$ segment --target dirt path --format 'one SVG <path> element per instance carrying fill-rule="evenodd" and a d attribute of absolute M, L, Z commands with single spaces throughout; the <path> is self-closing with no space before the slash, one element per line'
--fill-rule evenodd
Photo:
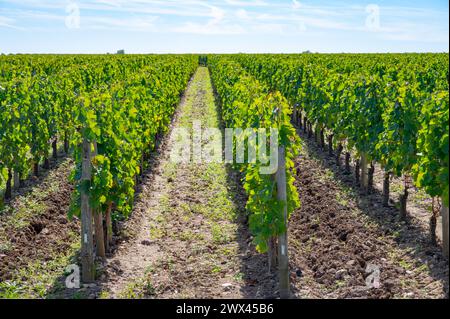
<path fill-rule="evenodd" d="M 297 296 L 306 298 L 448 298 L 448 261 L 442 255 L 439 247 L 431 246 L 427 231 L 422 226 L 420 220 L 410 219 L 405 222 L 398 219 L 399 213 L 395 207 L 386 208 L 382 206 L 381 197 L 377 193 L 367 197 L 360 194 L 353 181 L 353 176 L 344 175 L 342 169 L 336 166 L 334 158 L 328 158 L 327 153 L 317 148 L 316 144 L 301 133 L 304 146 L 301 156 L 296 160 L 299 170 L 298 187 L 303 206 L 291 217 L 289 234 L 291 259 L 291 269 L 301 269 L 304 275 L 302 279 L 297 278 L 292 285 Z M 375 265 L 380 270 L 380 289 L 366 289 L 367 265 Z"/>
<path fill-rule="evenodd" d="M 69 182 L 69 176 L 74 164 L 71 159 L 60 157 L 57 162 L 52 161 L 52 170 L 42 171 L 40 177 L 28 180 L 11 201 L 0 210 L 0 298 L 44 298 L 54 286 L 54 281 L 60 276 L 67 264 L 72 263 L 79 246 L 79 224 L 76 218 L 70 222 L 67 217 L 73 187 Z"/>
<path fill-rule="evenodd" d="M 96 295 L 101 298 L 259 298 L 270 297 L 276 290 L 276 279 L 267 273 L 266 258 L 256 253 L 245 225 L 244 206 L 246 201 L 239 184 L 239 176 L 224 164 L 176 164 L 169 158 L 174 146 L 175 134 L 172 129 L 170 136 L 164 143 L 154 164 L 154 170 L 147 175 L 132 219 L 127 228 L 131 233 L 129 241 L 122 244 L 103 270 L 99 290 Z M 192 129 L 193 121 L 201 121 L 202 127 L 218 128 L 220 124 L 218 112 L 215 102 L 208 69 L 200 67 L 189 85 L 174 122 L 173 128 L 187 128 Z"/>

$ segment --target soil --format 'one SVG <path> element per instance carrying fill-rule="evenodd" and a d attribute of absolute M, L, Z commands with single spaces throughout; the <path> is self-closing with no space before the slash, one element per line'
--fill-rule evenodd
<path fill-rule="evenodd" d="M 73 243 L 73 233 L 77 234 L 79 226 L 77 219 L 69 221 L 67 215 L 73 188 L 68 179 L 73 163 L 70 159 L 61 158 L 54 168 L 48 171 L 42 171 L 41 177 L 28 180 L 25 187 L 21 188 L 10 202 L 5 206 L 0 215 L 0 282 L 14 279 L 19 271 L 25 269 L 32 263 L 43 263 L 51 261 L 54 256 L 66 252 Z"/>
<path fill-rule="evenodd" d="M 407 204 L 407 212 L 410 218 L 415 219 L 418 226 L 422 228 L 424 232 L 429 231 L 429 227 L 431 215 L 432 203 L 432 198 L 422 190 L 417 188 L 413 184 L 408 190 L 409 194 Z M 389 205 L 396 207 L 398 207 L 400 195 L 404 193 L 404 179 L 397 176 L 391 176 L 390 183 L 390 198 Z M 380 165 L 376 163 L 375 167 L 374 180 L 374 196 L 382 196 L 383 189 L 384 171 Z M 436 238 L 438 241 L 442 241 L 442 219 L 440 215 L 437 219 Z"/>
<path fill-rule="evenodd" d="M 448 261 L 443 257 L 440 247 L 431 246 L 428 234 L 421 219 L 411 217 L 406 221 L 400 221 L 396 207 L 383 208 L 381 196 L 377 193 L 367 196 L 360 194 L 352 175 L 345 175 L 342 168 L 336 166 L 334 158 L 329 158 L 326 151 L 319 149 L 313 140 L 299 132 L 304 142 L 304 148 L 301 156 L 297 159 L 298 175 L 297 185 L 302 203 L 302 207 L 292 215 L 289 226 L 290 256 L 290 266 L 292 270 L 300 270 L 303 276 L 299 278 L 293 275 L 293 290 L 299 298 L 448 298 Z M 367 289 L 366 279 L 371 274 L 367 272 L 374 265 L 380 272 L 380 288 Z"/>

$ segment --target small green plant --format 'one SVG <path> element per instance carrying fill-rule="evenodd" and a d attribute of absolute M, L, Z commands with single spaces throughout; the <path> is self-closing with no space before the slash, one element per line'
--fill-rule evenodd
<path fill-rule="evenodd" d="M 407 261 L 403 259 L 402 259 L 399 261 L 399 265 L 406 270 L 410 270 L 412 268 L 412 264 Z"/>
<path fill-rule="evenodd" d="M 72 296 L 71 298 L 75 300 L 82 300 L 87 298 L 86 293 L 82 291 L 76 291 Z M 107 298 L 102 298 L 105 299 Z"/>
<path fill-rule="evenodd" d="M 214 223 L 213 223 L 211 227 L 211 233 L 213 240 L 214 243 L 217 244 L 224 244 L 228 243 L 230 239 L 223 227 L 221 225 Z"/>
<path fill-rule="evenodd" d="M 345 207 L 348 206 L 349 202 L 348 201 L 342 194 L 338 193 L 336 195 L 336 201 L 341 205 Z"/>
<path fill-rule="evenodd" d="M 20 286 L 17 282 L 13 281 L 12 282 L 8 281 L 4 282 L 0 282 L 0 299 L 19 299 L 23 297 L 24 288 Z"/>
<path fill-rule="evenodd" d="M 214 274 L 222 272 L 222 268 L 220 266 L 216 265 L 212 268 L 211 272 Z"/>
<path fill-rule="evenodd" d="M 103 291 L 99 294 L 98 298 L 101 299 L 110 299 L 110 293 L 107 291 Z"/>
<path fill-rule="evenodd" d="M 156 295 L 156 291 L 149 279 L 141 278 L 128 284 L 125 289 L 121 292 L 120 292 L 118 297 L 121 299 L 143 299 L 143 298 Z"/>
<path fill-rule="evenodd" d="M 234 275 L 234 280 L 236 280 L 238 282 L 242 282 L 244 279 L 244 275 L 245 277 L 244 273 L 240 272 Z"/>
<path fill-rule="evenodd" d="M 165 231 L 160 227 L 153 225 L 152 225 L 150 229 L 149 239 L 154 240 L 162 238 L 165 236 Z"/>

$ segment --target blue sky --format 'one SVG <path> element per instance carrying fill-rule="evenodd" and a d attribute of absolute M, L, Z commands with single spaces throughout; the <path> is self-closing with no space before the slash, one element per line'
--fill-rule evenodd
<path fill-rule="evenodd" d="M 318 52 L 449 52 L 449 4 L 447 0 L 414 1 L 398 0 L 341 1 L 319 0 L 286 0 L 282 1 L 264 0 L 187 0 L 183 1 L 157 0 L 0 0 L 0 53 L 99 53 L 114 52 L 119 49 L 125 49 L 127 53 L 223 53 L 246 52 L 268 53 L 313 51 Z"/>

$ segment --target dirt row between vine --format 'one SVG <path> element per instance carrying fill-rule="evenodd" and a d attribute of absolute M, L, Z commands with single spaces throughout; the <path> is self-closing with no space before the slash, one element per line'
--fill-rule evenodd
<path fill-rule="evenodd" d="M 193 164 L 172 163 L 171 156 L 176 138 L 174 129 L 183 128 L 192 129 L 193 121 L 200 121 L 203 127 L 220 127 L 220 119 L 214 97 L 208 68 L 200 67 L 191 81 L 176 114 L 170 133 L 162 144 L 152 165 L 153 169 L 145 176 L 140 194 L 131 218 L 126 224 L 123 233 L 127 239 L 120 243 L 116 251 L 100 269 L 99 280 L 92 286 L 77 291 L 77 296 L 84 298 L 275 298 L 277 294 L 276 275 L 268 273 L 266 257 L 256 252 L 246 224 L 245 207 L 246 199 L 239 182 L 239 174 L 224 164 L 214 163 Z"/>
<path fill-rule="evenodd" d="M 291 268 L 300 268 L 304 277 L 293 282 L 293 288 L 298 297 L 309 298 L 448 298 L 448 262 L 442 254 L 440 247 L 432 246 L 426 229 L 420 219 L 411 218 L 406 221 L 400 221 L 398 210 L 394 207 L 384 208 L 379 193 L 366 196 L 360 194 L 352 175 L 345 175 L 342 169 L 337 167 L 334 158 L 329 158 L 326 152 L 319 149 L 313 140 L 299 132 L 303 140 L 303 152 L 296 162 L 299 169 L 297 183 L 303 207 L 294 213 L 290 221 L 289 232 Z M 367 272 L 368 267 L 375 267 L 380 271 L 379 288 L 367 289 L 366 280 L 371 271 Z"/>
<path fill-rule="evenodd" d="M 60 275 L 66 265 L 73 257 L 78 248 L 79 223 L 76 218 L 70 221 L 67 217 L 73 187 L 69 182 L 69 175 L 73 167 L 73 160 L 60 157 L 57 162 L 52 160 L 52 169 L 41 172 L 40 178 L 35 178 L 25 181 L 25 186 L 16 192 L 13 199 L 2 208 L 0 214 L 0 298 L 43 298 L 52 287 L 54 279 Z"/>

